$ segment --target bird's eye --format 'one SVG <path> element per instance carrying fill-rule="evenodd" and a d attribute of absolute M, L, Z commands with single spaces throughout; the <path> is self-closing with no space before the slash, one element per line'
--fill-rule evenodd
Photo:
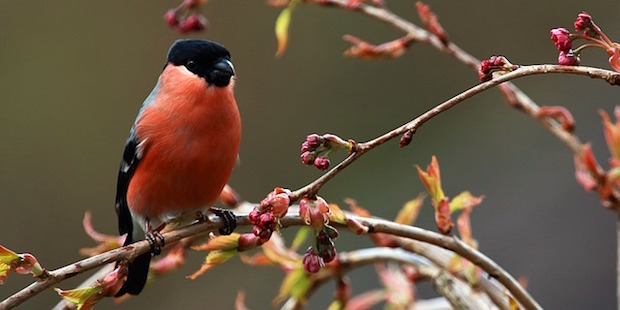
<path fill-rule="evenodd" d="M 190 60 L 186 63 L 186 67 L 191 71 L 195 69 L 196 69 L 197 65 L 195 61 L 191 60 Z"/>

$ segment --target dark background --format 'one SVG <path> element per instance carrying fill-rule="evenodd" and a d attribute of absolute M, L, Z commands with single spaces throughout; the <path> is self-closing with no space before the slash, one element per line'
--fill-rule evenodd
<path fill-rule="evenodd" d="M 96 229 L 113 234 L 117 231 L 113 204 L 117 169 L 123 145 L 139 106 L 155 84 L 169 45 L 180 36 L 162 22 L 163 13 L 178 2 L 144 1 L 3 1 L 0 8 L 0 243 L 15 251 L 33 253 L 48 270 L 81 259 L 77 249 L 94 244 L 83 232 L 80 222 L 85 211 L 92 210 Z M 402 204 L 424 190 L 412 165 L 426 166 L 434 153 L 439 159 L 445 193 L 451 197 L 465 189 L 487 197 L 472 215 L 473 231 L 481 250 L 517 277 L 528 277 L 530 293 L 547 309 L 612 308 L 615 304 L 615 215 L 601 207 L 595 194 L 585 192 L 574 180 L 573 158 L 568 149 L 535 121 L 508 107 L 497 90 L 491 89 L 423 125 L 408 148 L 399 149 L 394 141 L 370 152 L 328 184 L 320 193 L 330 202 L 340 203 L 350 196 L 377 215 L 392 218 Z M 354 13 L 311 5 L 300 5 L 293 16 L 289 49 L 281 59 L 275 59 L 274 23 L 279 11 L 260 1 L 213 1 L 203 8 L 211 23 L 209 30 L 194 36 L 222 42 L 231 50 L 238 75 L 236 93 L 243 120 L 241 163 L 229 181 L 247 200 L 258 201 L 276 185 L 296 189 L 317 177 L 320 173 L 299 163 L 299 146 L 307 133 L 334 133 L 363 142 L 391 129 L 477 83 L 476 75 L 460 63 L 424 44 L 414 45 L 401 59 L 369 62 L 341 56 L 348 44 L 340 38 L 349 33 L 378 44 L 403 35 L 386 25 Z M 548 37 L 550 27 L 570 27 L 579 11 L 588 11 L 611 38 L 620 38 L 620 4 L 616 1 L 476 1 L 430 1 L 430 5 L 453 40 L 480 59 L 501 53 L 517 64 L 554 63 L 558 54 Z M 245 289 L 250 309 L 270 309 L 283 275 L 279 269 L 250 267 L 240 264 L 237 258 L 191 283 L 184 277 L 198 268 L 204 253 L 190 253 L 186 267 L 147 288 L 142 295 L 115 307 L 111 299 L 102 300 L 97 309 L 231 309 L 238 289 Z M 541 105 L 564 105 L 572 111 L 577 123 L 577 134 L 585 141 L 591 141 L 601 164 L 608 158 L 598 109 L 610 111 L 619 103 L 619 91 L 598 80 L 575 76 L 550 75 L 524 78 L 515 83 Z M 354 294 L 378 286 L 371 268 L 352 274 Z M 24 303 L 22 309 L 48 309 L 60 299 L 52 289 Z M 11 275 L 0 289 L 0 298 L 5 298 L 32 281 L 28 276 Z M 419 24 L 413 1 L 387 1 L 391 8 L 402 16 Z M 582 56 L 583 64 L 608 68 L 604 51 L 588 49 Z M 344 234 L 336 243 L 340 250 L 371 246 L 367 239 Z M 325 308 L 332 296 L 332 283 L 319 291 L 310 308 Z M 432 211 L 428 201 L 417 224 L 434 230 Z M 84 280 L 84 275 L 58 285 L 68 290 Z"/>

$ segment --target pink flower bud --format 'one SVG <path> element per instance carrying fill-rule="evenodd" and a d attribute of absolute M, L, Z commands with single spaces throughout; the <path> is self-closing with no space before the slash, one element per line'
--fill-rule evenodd
<path fill-rule="evenodd" d="M 277 219 L 276 218 L 272 212 L 265 212 L 260 215 L 260 218 L 258 226 L 261 228 L 269 230 L 273 230 L 275 227 L 277 223 Z"/>
<path fill-rule="evenodd" d="M 301 160 L 304 164 L 309 165 L 313 165 L 316 157 L 316 154 L 312 151 L 304 151 L 301 156 Z"/>
<path fill-rule="evenodd" d="M 319 231 L 323 230 L 328 219 L 327 212 L 330 210 L 325 200 L 320 197 L 317 197 L 317 200 L 310 200 L 305 196 L 299 203 L 299 208 L 300 216 L 304 221 L 308 225 L 312 226 L 315 231 Z"/>
<path fill-rule="evenodd" d="M 179 24 L 179 20 L 177 16 L 177 13 L 175 9 L 170 9 L 165 13 L 164 18 L 165 22 L 171 27 L 174 27 L 178 25 Z"/>
<path fill-rule="evenodd" d="M 580 61 L 579 55 L 574 53 L 571 51 L 567 52 L 563 51 L 560 51 L 558 58 L 558 64 L 562 65 L 573 66 L 579 65 Z"/>
<path fill-rule="evenodd" d="M 196 32 L 204 30 L 207 27 L 208 23 L 207 19 L 203 16 L 198 14 L 193 14 L 189 16 L 188 16 L 186 20 L 185 21 L 180 23 L 178 29 L 181 33 Z"/>
<path fill-rule="evenodd" d="M 304 255 L 302 260 L 304 268 L 304 270 L 308 273 L 317 273 L 324 265 L 323 259 L 318 255 L 314 251 L 312 247 L 309 247 L 305 254 Z"/>
<path fill-rule="evenodd" d="M 256 225 L 258 225 L 259 224 L 261 212 L 259 211 L 257 207 L 253 207 L 255 208 L 249 213 L 248 218 L 251 224 Z"/>
<path fill-rule="evenodd" d="M 306 152 L 314 150 L 314 149 L 310 147 L 310 145 L 306 142 L 308 141 L 305 141 L 302 143 L 301 152 Z"/>
<path fill-rule="evenodd" d="M 258 226 L 254 226 L 253 228 L 253 232 L 252 233 L 259 238 L 266 241 L 267 239 L 268 241 L 273 231 L 268 229 L 262 228 Z"/>
<path fill-rule="evenodd" d="M 306 142 L 308 146 L 312 149 L 315 149 L 320 146 L 323 142 L 323 138 L 317 134 L 311 134 L 306 137 Z"/>
<path fill-rule="evenodd" d="M 550 31 L 551 36 L 551 40 L 552 40 L 555 46 L 559 51 L 568 52 L 572 47 L 572 41 L 570 37 L 570 33 L 567 29 L 563 28 L 555 28 Z"/>
<path fill-rule="evenodd" d="M 321 170 L 326 170 L 329 168 L 330 162 L 328 158 L 324 156 L 319 156 L 315 158 L 314 162 L 314 166 L 317 168 Z"/>
<path fill-rule="evenodd" d="M 581 12 L 583 13 L 578 14 L 578 16 L 575 22 L 574 21 L 574 26 L 576 31 L 584 31 L 588 32 L 588 30 L 592 28 L 592 20 L 591 16 L 587 13 L 585 12 Z"/>
<path fill-rule="evenodd" d="M 290 203 L 290 198 L 287 191 L 280 187 L 276 187 L 266 198 L 261 201 L 260 206 L 261 210 L 268 210 L 274 213 L 275 217 L 281 217 L 285 216 L 288 210 Z"/>

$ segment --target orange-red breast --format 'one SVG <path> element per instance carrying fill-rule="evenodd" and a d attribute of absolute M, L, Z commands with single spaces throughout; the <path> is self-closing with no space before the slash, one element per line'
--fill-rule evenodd
<path fill-rule="evenodd" d="M 132 127 L 124 149 L 118 179 L 116 205 L 120 234 L 127 234 L 125 245 L 144 238 L 162 223 L 211 207 L 227 182 L 235 164 L 240 144 L 241 130 L 241 120 L 233 93 L 235 72 L 227 49 L 221 45 L 210 41 L 193 39 L 176 41 L 170 48 L 164 69 L 155 87 L 144 102 Z M 146 281 L 151 253 L 145 253 L 130 263 L 127 280 L 117 295 L 140 293 Z"/>

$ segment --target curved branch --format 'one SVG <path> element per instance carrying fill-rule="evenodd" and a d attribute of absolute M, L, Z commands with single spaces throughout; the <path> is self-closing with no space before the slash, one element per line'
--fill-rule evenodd
<path fill-rule="evenodd" d="M 430 243 L 450 250 L 467 259 L 495 278 L 527 309 L 541 309 L 537 303 L 518 283 L 514 278 L 492 260 L 480 252 L 470 247 L 455 237 L 446 236 L 417 227 L 403 225 L 380 219 L 359 217 L 347 212 L 347 217 L 358 221 L 369 227 L 369 233 L 384 233 Z M 19 305 L 28 299 L 49 288 L 67 279 L 92 269 L 120 260 L 130 260 L 150 250 L 149 242 L 143 240 L 124 247 L 109 251 L 65 266 L 49 272 L 49 276 L 33 283 L 20 291 L 0 302 L 0 309 L 11 309 Z M 197 223 L 163 234 L 168 247 L 184 238 L 201 234 L 218 229 L 222 224 L 217 217 L 210 221 Z M 293 207 L 287 216 L 283 217 L 280 221 L 283 227 L 306 225 L 299 216 L 297 208 Z M 238 227 L 252 227 L 247 215 L 254 205 L 249 203 L 239 207 L 236 211 L 245 214 L 237 217 Z"/>
<path fill-rule="evenodd" d="M 408 131 L 415 131 L 426 122 L 441 113 L 451 108 L 469 98 L 486 90 L 511 80 L 527 76 L 543 74 L 556 74 L 560 73 L 581 75 L 606 81 L 610 84 L 620 86 L 620 73 L 598 68 L 551 65 L 533 65 L 529 66 L 523 66 L 516 70 L 475 86 L 438 105 L 405 124 L 370 141 L 357 144 L 355 151 L 332 169 L 309 184 L 291 193 L 290 197 L 291 201 L 295 201 L 304 196 L 311 196 L 317 193 L 321 187 L 341 171 L 368 151 Z M 544 119 L 543 124 L 564 141 L 576 152 L 581 152 L 581 144 L 575 136 L 560 127 L 555 125 L 550 121 Z"/>
<path fill-rule="evenodd" d="M 306 299 L 322 284 L 338 276 L 342 273 L 351 271 L 352 269 L 379 262 L 394 262 L 402 264 L 407 264 L 416 266 L 424 276 L 429 278 L 436 290 L 456 309 L 485 309 L 486 302 L 479 296 L 476 296 L 469 285 L 458 279 L 449 273 L 444 269 L 439 268 L 429 261 L 419 255 L 399 249 L 381 247 L 377 248 L 370 248 L 338 253 L 339 270 L 342 271 L 337 275 L 329 273 L 323 273 L 311 278 L 312 284 L 304 299 Z M 289 310 L 300 309 L 304 306 L 302 300 L 288 300 L 280 310 Z"/>

